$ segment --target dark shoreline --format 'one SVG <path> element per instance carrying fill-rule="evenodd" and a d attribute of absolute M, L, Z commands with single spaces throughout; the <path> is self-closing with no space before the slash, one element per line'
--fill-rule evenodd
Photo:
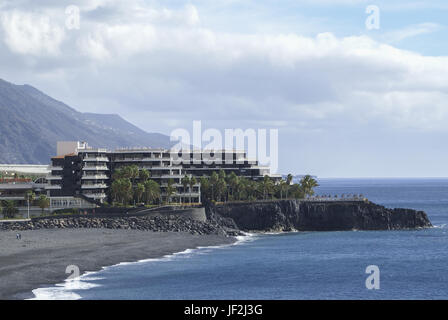
<path fill-rule="evenodd" d="M 134 262 L 145 259 L 158 258 L 178 252 L 203 247 L 231 244 L 236 242 L 236 238 L 219 235 L 194 235 L 182 232 L 157 232 L 132 230 L 94 229 L 40 229 L 42 230 L 21 231 L 22 240 L 15 240 L 16 231 L 0 231 L 0 243 L 2 247 L 0 254 L 0 300 L 13 300 L 33 298 L 32 290 L 61 283 L 70 275 L 65 273 L 67 265 L 78 265 L 81 275 L 90 271 L 100 271 L 103 267 L 115 265 L 122 262 Z"/>
<path fill-rule="evenodd" d="M 0 223 L 0 299 L 18 299 L 29 298 L 31 290 L 61 283 L 70 275 L 64 273 L 68 265 L 78 265 L 81 275 L 88 271 L 98 271 L 107 266 L 111 266 L 123 262 L 134 262 L 145 259 L 158 258 L 188 249 L 234 243 L 237 235 L 243 234 L 240 230 L 256 232 L 321 231 L 374 230 L 410 230 L 431 227 L 431 223 L 425 212 L 408 209 L 390 209 L 365 201 L 337 201 L 329 202 L 290 200 L 274 200 L 274 201 L 230 203 L 223 205 L 206 204 L 201 221 L 182 218 L 182 214 L 165 216 L 117 217 L 72 217 L 36 219 L 32 221 L 20 223 Z M 22 240 L 16 240 L 16 232 L 22 233 Z"/>

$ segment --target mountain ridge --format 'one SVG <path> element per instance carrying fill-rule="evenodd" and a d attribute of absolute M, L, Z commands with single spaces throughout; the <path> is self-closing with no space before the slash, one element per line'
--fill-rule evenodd
<path fill-rule="evenodd" d="M 50 162 L 50 157 L 56 155 L 56 141 L 86 141 L 93 147 L 104 147 L 112 149 L 119 147 L 139 147 L 143 146 L 168 148 L 172 145 L 169 136 L 157 133 L 149 133 L 139 128 L 116 114 L 82 113 L 64 103 L 49 96 L 29 84 L 19 85 L 0 79 L 0 163 L 29 164 L 46 164 Z"/>

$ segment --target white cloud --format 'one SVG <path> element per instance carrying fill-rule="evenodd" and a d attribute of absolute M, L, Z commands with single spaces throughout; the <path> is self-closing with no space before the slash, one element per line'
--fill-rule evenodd
<path fill-rule="evenodd" d="M 351 142 L 361 148 L 366 144 L 360 137 L 379 128 L 397 133 L 405 131 L 447 133 L 448 109 L 448 56 L 431 57 L 400 49 L 366 36 L 338 37 L 331 33 L 323 33 L 311 38 L 294 33 L 255 32 L 251 33 L 217 31 L 203 24 L 199 8 L 190 5 L 176 9 L 148 5 L 139 0 L 115 2 L 104 0 L 91 5 L 81 2 L 81 29 L 76 32 L 58 30 L 65 25 L 52 20 L 27 25 L 24 32 L 11 15 L 2 17 L 3 41 L 11 52 L 0 52 L 14 63 L 5 64 L 5 76 L 21 74 L 21 82 L 28 82 L 46 91 L 51 95 L 83 111 L 96 112 L 116 112 L 147 130 L 169 133 L 171 126 L 190 128 L 192 120 L 201 119 L 205 125 L 219 128 L 280 127 L 285 134 L 289 150 L 297 143 L 314 148 L 321 148 L 319 158 L 298 154 L 291 162 L 321 167 L 329 166 L 326 154 L 335 146 L 333 139 L 354 139 L 336 146 L 354 153 Z M 437 30 L 438 25 L 422 24 L 390 34 L 389 41 L 395 41 Z M 34 55 L 38 62 L 22 69 L 21 56 Z M 17 17 L 27 17 L 30 13 L 16 11 Z M 393 149 L 383 136 L 385 146 Z M 346 164 L 345 160 L 340 160 L 340 169 Z M 362 164 L 358 164 L 358 172 L 364 169 Z M 12 52 L 20 55 L 7 56 Z"/>
<path fill-rule="evenodd" d="M 216 119 L 215 115 L 225 110 L 220 119 L 230 121 L 243 114 L 262 123 L 268 117 L 274 117 L 273 121 L 296 123 L 309 120 L 314 122 L 314 126 L 325 126 L 326 122 L 342 116 L 361 123 L 370 117 L 392 126 L 417 128 L 428 130 L 444 130 L 444 124 L 448 118 L 448 109 L 443 108 L 448 78 L 448 57 L 427 57 L 378 42 L 366 36 L 337 37 L 330 33 L 319 34 L 315 37 L 306 37 L 295 34 L 246 34 L 218 32 L 200 25 L 197 9 L 190 5 L 177 10 L 145 6 L 138 1 L 127 6 L 126 19 L 83 20 L 80 33 L 70 33 L 72 46 L 63 49 L 81 53 L 84 57 L 70 55 L 70 67 L 77 70 L 76 78 L 65 80 L 87 83 L 83 96 L 106 94 L 101 100 L 110 99 L 112 104 L 120 104 L 130 112 L 141 112 L 149 108 L 148 101 L 154 101 L 181 115 L 188 115 Z M 26 46 L 21 36 L 4 39 L 11 49 L 22 53 L 57 52 L 61 41 L 37 44 Z M 86 65 L 93 66 L 101 79 L 91 78 Z M 48 24 L 36 30 L 52 30 Z M 133 84 L 129 87 L 121 85 L 124 80 Z M 435 26 L 421 25 L 422 31 Z M 34 37 L 41 41 L 43 35 Z M 11 44 L 12 38 L 19 44 Z M 417 32 L 406 32 L 408 36 Z"/>
<path fill-rule="evenodd" d="M 51 23 L 49 16 L 13 10 L 2 13 L 0 16 L 1 25 L 4 32 L 4 41 L 11 51 L 21 54 L 40 55 L 44 54 L 57 55 L 60 51 L 60 46 L 64 38 L 64 29 L 57 25 Z"/>
<path fill-rule="evenodd" d="M 94 66 L 99 75 L 106 73 L 108 78 L 91 87 L 104 86 L 104 93 L 113 88 L 108 98 L 138 112 L 148 107 L 146 102 L 150 99 L 163 103 L 164 99 L 171 109 L 182 113 L 186 105 L 193 105 L 196 112 L 204 117 L 213 117 L 209 111 L 217 104 L 227 108 L 225 118 L 231 119 L 243 113 L 261 121 L 272 112 L 272 105 L 284 112 L 271 114 L 274 120 L 295 122 L 307 119 L 320 121 L 341 115 L 355 119 L 372 116 L 392 125 L 406 126 L 424 129 L 444 128 L 443 122 L 448 120 L 448 111 L 443 108 L 448 78 L 448 57 L 427 57 L 375 41 L 366 36 L 337 37 L 330 33 L 319 34 L 315 37 L 306 37 L 295 34 L 250 34 L 218 32 L 201 26 L 197 9 L 191 4 L 177 10 L 148 6 L 139 0 L 128 3 L 118 3 L 118 8 L 125 11 L 125 19 L 108 18 L 98 21 L 90 19 L 83 20 L 79 33 L 67 33 L 43 15 L 15 11 L 4 14 L 1 19 L 5 35 L 4 41 L 13 52 L 35 55 L 46 53 L 58 54 L 65 34 L 71 38 L 61 55 L 69 57 L 70 69 L 77 69 L 77 80 L 83 83 L 91 81 L 85 66 Z M 430 24 L 422 24 L 394 34 L 396 40 L 434 30 L 438 26 Z M 111 5 L 107 0 L 90 7 L 82 7 L 83 13 L 92 12 Z M 115 83 L 128 79 L 133 83 L 132 88 L 121 87 Z M 132 93 L 133 106 L 126 104 Z M 147 87 L 149 81 L 157 91 Z M 169 94 L 180 98 L 165 97 Z M 219 95 L 221 102 L 215 102 Z"/>
<path fill-rule="evenodd" d="M 421 35 L 432 33 L 438 31 L 442 29 L 441 25 L 434 23 L 426 22 L 428 23 L 424 23 L 413 25 L 411 25 L 401 29 L 385 33 L 382 37 L 383 40 L 389 43 L 396 43 L 409 38 L 415 37 Z"/>

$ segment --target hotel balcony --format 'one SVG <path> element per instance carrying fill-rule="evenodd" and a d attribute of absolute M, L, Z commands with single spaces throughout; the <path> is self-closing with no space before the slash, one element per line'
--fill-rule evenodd
<path fill-rule="evenodd" d="M 103 199 L 107 197 L 108 196 L 104 193 L 96 193 L 94 194 L 82 194 L 85 196 L 89 198 L 98 199 Z"/>
<path fill-rule="evenodd" d="M 106 189 L 108 186 L 105 184 L 82 184 L 81 187 L 81 189 Z"/>
<path fill-rule="evenodd" d="M 169 158 L 155 157 L 146 157 L 141 160 L 142 161 L 160 161 L 164 159 L 168 159 Z"/>
<path fill-rule="evenodd" d="M 154 167 L 147 166 L 143 166 L 142 169 L 146 169 L 151 171 L 152 170 L 181 170 L 184 168 L 181 166 L 177 166 L 163 165 L 160 165 L 156 166 L 152 166 Z"/>
<path fill-rule="evenodd" d="M 106 157 L 86 157 L 82 159 L 84 160 L 82 161 L 87 162 L 109 162 L 109 159 Z"/>
<path fill-rule="evenodd" d="M 109 179 L 107 175 L 103 175 L 102 174 L 98 175 L 84 175 L 82 176 L 82 180 L 105 180 Z"/>
<path fill-rule="evenodd" d="M 179 189 L 183 190 L 183 185 L 180 183 L 174 183 L 172 186 L 176 188 L 181 188 Z M 164 183 L 166 182 L 160 184 L 160 187 L 165 188 L 168 186 L 168 183 Z M 193 188 L 198 188 L 200 187 L 200 183 L 196 183 L 198 184 L 193 185 Z M 188 191 L 188 188 L 187 189 Z"/>
<path fill-rule="evenodd" d="M 20 196 L 4 195 L 5 196 L 1 195 L 0 195 L 0 201 L 3 200 L 9 200 L 16 201 L 25 200 L 25 194 L 24 196 Z"/>
<path fill-rule="evenodd" d="M 46 180 L 50 181 L 51 180 L 62 180 L 62 176 L 56 175 L 50 175 L 46 177 Z"/>
<path fill-rule="evenodd" d="M 144 158 L 132 158 L 118 159 L 114 159 L 114 162 L 143 162 L 156 161 L 160 161 L 164 158 L 156 157 L 148 157 Z"/>
<path fill-rule="evenodd" d="M 174 183 L 171 185 L 175 188 L 180 188 L 182 187 L 183 189 L 183 185 L 180 183 Z M 162 188 L 166 188 L 168 185 L 168 183 L 161 183 L 160 186 Z"/>
<path fill-rule="evenodd" d="M 63 169 L 63 167 L 59 166 L 51 166 L 53 165 L 49 166 L 49 170 L 52 171 L 62 171 Z"/>
<path fill-rule="evenodd" d="M 181 179 L 185 177 L 185 175 L 183 174 L 170 174 L 172 175 L 167 174 L 165 175 L 158 176 L 163 179 Z M 156 175 L 155 177 L 157 177 Z"/>
<path fill-rule="evenodd" d="M 50 190 L 58 190 L 62 188 L 62 186 L 60 185 L 49 185 L 45 186 L 45 189 Z"/>
<path fill-rule="evenodd" d="M 190 192 L 192 193 L 187 192 L 185 193 L 177 193 L 175 194 L 183 197 L 197 197 L 201 195 L 201 193 L 199 192 Z"/>
<path fill-rule="evenodd" d="M 86 166 L 82 168 L 82 170 L 87 171 L 107 171 L 109 170 L 107 166 Z"/>

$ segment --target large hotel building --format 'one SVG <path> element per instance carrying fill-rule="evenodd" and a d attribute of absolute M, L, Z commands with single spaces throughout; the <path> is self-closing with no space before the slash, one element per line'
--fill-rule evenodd
<path fill-rule="evenodd" d="M 199 181 L 201 177 L 210 177 L 212 173 L 222 170 L 227 174 L 234 173 L 252 180 L 260 180 L 266 175 L 278 180 L 281 176 L 270 174 L 269 167 L 259 166 L 256 160 L 248 159 L 245 152 L 232 150 L 220 151 L 214 153 L 209 151 L 174 151 L 166 149 L 136 148 L 110 150 L 89 147 L 86 142 L 57 142 L 57 156 L 51 158 L 50 173 L 47 177 L 48 183 L 46 187 L 48 196 L 55 201 L 59 199 L 65 202 L 55 207 L 64 206 L 71 201 L 93 200 L 94 202 L 101 203 L 108 200 L 108 191 L 114 170 L 123 166 L 135 165 L 140 169 L 147 169 L 150 173 L 152 179 L 160 184 L 163 198 L 169 180 L 173 180 L 176 191 L 172 198 L 174 202 L 183 197 L 191 197 L 193 202 L 201 202 Z M 192 189 L 190 194 L 185 194 L 181 181 L 184 176 L 196 178 L 198 182 Z"/>

